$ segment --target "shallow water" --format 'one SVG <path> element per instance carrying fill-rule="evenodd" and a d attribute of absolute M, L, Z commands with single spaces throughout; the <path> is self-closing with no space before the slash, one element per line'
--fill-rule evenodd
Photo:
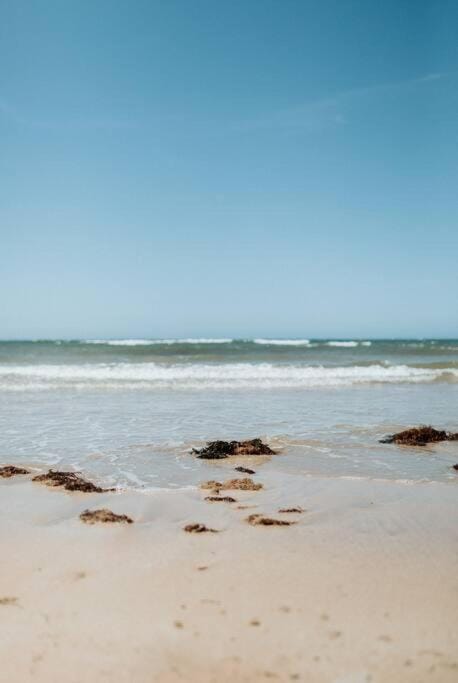
<path fill-rule="evenodd" d="M 262 341 L 212 342 L 195 341 L 157 343 L 144 340 L 114 341 L 110 343 L 54 342 L 0 342 L 0 461 L 77 468 L 106 483 L 142 489 L 189 487 L 206 478 L 230 474 L 234 462 L 203 462 L 189 454 L 190 448 L 211 439 L 261 436 L 279 452 L 261 466 L 267 470 L 310 475 L 400 480 L 408 484 L 429 481 L 457 482 L 458 476 L 450 467 L 458 460 L 458 442 L 438 444 L 427 448 L 408 448 L 377 443 L 384 435 L 411 425 L 428 423 L 458 432 L 458 342 L 453 340 L 385 342 L 341 340 L 339 347 L 328 341 L 289 340 L 286 344 Z M 248 464 L 256 469 L 256 457 Z"/>

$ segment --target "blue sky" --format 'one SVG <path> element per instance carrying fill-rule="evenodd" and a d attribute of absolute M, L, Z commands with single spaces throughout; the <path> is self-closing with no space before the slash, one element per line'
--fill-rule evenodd
<path fill-rule="evenodd" d="M 129 0 L 18 0 L 0 3 L 0 338 L 184 336 L 317 336 L 329 337 L 458 336 L 458 3 L 453 1 L 287 0 Z"/>

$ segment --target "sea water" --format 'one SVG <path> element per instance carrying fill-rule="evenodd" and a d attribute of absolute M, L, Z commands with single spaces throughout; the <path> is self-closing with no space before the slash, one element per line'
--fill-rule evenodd
<path fill-rule="evenodd" d="M 76 469 L 108 485 L 147 490 L 193 486 L 204 478 L 214 478 L 216 463 L 199 460 L 189 452 L 209 440 L 261 437 L 279 452 L 265 465 L 271 471 L 305 476 L 374 478 L 419 485 L 427 480 L 456 484 L 458 476 L 451 466 L 458 461 L 458 442 L 443 443 L 417 449 L 378 443 L 383 436 L 409 426 L 427 424 L 458 432 L 458 340 L 422 340 L 208 339 L 192 339 L 49 340 L 0 342 L 0 462 Z"/>

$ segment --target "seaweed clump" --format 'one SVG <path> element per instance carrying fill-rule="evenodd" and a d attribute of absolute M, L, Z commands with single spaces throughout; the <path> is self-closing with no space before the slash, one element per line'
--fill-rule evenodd
<path fill-rule="evenodd" d="M 218 533 L 218 530 L 210 528 L 209 529 L 206 525 L 199 523 L 192 523 L 194 524 L 189 524 L 184 527 L 184 531 L 190 533 L 207 533 L 205 532 L 214 533 Z"/>
<path fill-rule="evenodd" d="M 102 493 L 116 490 L 112 488 L 105 489 L 94 484 L 86 480 L 78 474 L 73 472 L 65 472 L 52 470 L 50 469 L 47 473 L 35 476 L 32 481 L 48 484 L 48 486 L 55 487 L 60 487 L 70 491 L 79 491 L 89 493 Z"/>
<path fill-rule="evenodd" d="M 0 606 L 8 606 L 17 605 L 18 601 L 18 597 L 11 597 L 7 596 L 9 597 L 0 597 Z"/>
<path fill-rule="evenodd" d="M 298 506 L 299 507 L 283 508 L 279 509 L 278 512 L 281 513 L 303 513 L 304 511 L 304 509 L 302 507 Z"/>
<path fill-rule="evenodd" d="M 31 473 L 27 469 L 11 465 L 8 465 L 0 467 L 0 477 L 5 478 L 10 478 L 17 475 L 25 475 Z"/>
<path fill-rule="evenodd" d="M 437 430 L 430 426 L 422 426 L 420 427 L 411 428 L 389 436 L 381 440 L 380 443 L 394 443 L 399 445 L 420 446 L 424 446 L 429 443 L 433 443 L 445 441 L 451 441 L 458 440 L 458 433 L 452 433 L 441 430 Z"/>
<path fill-rule="evenodd" d="M 455 464 L 451 467 L 456 471 L 458 471 L 458 464 Z"/>
<path fill-rule="evenodd" d="M 204 500 L 211 502 L 222 502 L 231 503 L 238 502 L 233 497 L 229 496 L 208 496 L 204 498 L 206 499 Z"/>
<path fill-rule="evenodd" d="M 217 492 L 224 490 L 229 490 L 233 489 L 238 490 L 250 490 L 254 491 L 262 489 L 263 485 L 259 483 L 255 483 L 252 479 L 248 478 L 244 478 L 242 479 L 232 479 L 226 482 L 220 482 L 213 480 L 208 481 L 201 484 L 201 488 L 206 489 L 212 489 Z"/>
<path fill-rule="evenodd" d="M 249 468 L 243 467 L 244 466 L 240 466 L 235 468 L 235 471 L 252 475 L 257 473 L 255 471 Z"/>
<path fill-rule="evenodd" d="M 248 523 L 254 526 L 260 525 L 265 526 L 289 526 L 297 523 L 293 521 L 280 520 L 267 517 L 257 513 L 248 516 L 246 520 Z"/>
<path fill-rule="evenodd" d="M 99 509 L 94 511 L 86 510 L 80 514 L 80 518 L 83 522 L 88 524 L 103 523 L 125 523 L 129 524 L 134 523 L 132 519 L 126 515 L 122 514 L 116 514 L 107 509 Z"/>
<path fill-rule="evenodd" d="M 261 439 L 255 437 L 255 439 L 243 441 L 224 441 L 220 440 L 208 442 L 206 447 L 199 449 L 192 449 L 192 453 L 196 454 L 198 458 L 207 459 L 222 459 L 230 456 L 243 455 L 269 455 L 275 453 L 269 446 L 263 443 Z"/>

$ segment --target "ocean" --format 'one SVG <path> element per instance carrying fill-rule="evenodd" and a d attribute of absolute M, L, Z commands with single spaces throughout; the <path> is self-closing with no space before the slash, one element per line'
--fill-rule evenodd
<path fill-rule="evenodd" d="M 458 340 L 372 340 L 258 339 L 156 339 L 0 341 L 0 462 L 43 468 L 48 466 L 80 470 L 104 484 L 147 491 L 192 487 L 205 478 L 214 478 L 217 464 L 196 459 L 189 450 L 210 440 L 261 437 L 279 452 L 263 465 L 274 476 L 276 472 L 307 477 L 337 477 L 394 480 L 410 485 L 433 481 L 455 484 L 458 476 L 451 466 L 458 461 L 458 441 L 420 448 L 408 448 L 378 443 L 381 437 L 404 428 L 425 423 L 458 432 Z"/>

